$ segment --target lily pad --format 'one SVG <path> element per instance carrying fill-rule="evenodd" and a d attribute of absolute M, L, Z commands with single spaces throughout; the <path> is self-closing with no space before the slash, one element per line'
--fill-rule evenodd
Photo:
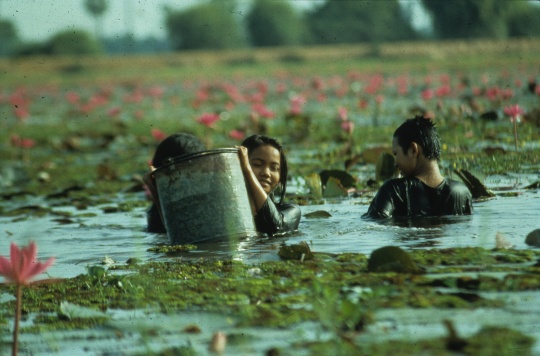
<path fill-rule="evenodd" d="M 327 198 L 331 198 L 348 197 L 348 192 L 346 188 L 342 185 L 340 181 L 332 177 L 330 177 L 327 182 L 327 183 L 323 192 L 323 197 Z"/>
<path fill-rule="evenodd" d="M 485 185 L 476 177 L 468 171 L 463 169 L 455 169 L 454 171 L 461 179 L 466 186 L 467 186 L 471 193 L 473 198 L 493 197 L 496 195 L 487 189 Z"/>
<path fill-rule="evenodd" d="M 540 229 L 535 229 L 526 236 L 525 243 L 529 245 L 534 246 L 540 247 Z"/>
<path fill-rule="evenodd" d="M 354 187 L 355 183 L 356 183 L 357 179 L 350 174 L 345 171 L 339 170 L 324 170 L 319 173 L 321 180 L 322 186 L 326 186 L 330 178 L 334 178 L 334 179 L 338 180 L 343 187 L 348 188 Z"/>
<path fill-rule="evenodd" d="M 410 273 L 416 273 L 420 270 L 409 254 L 401 248 L 394 246 L 386 246 L 381 248 L 380 248 L 373 251 L 370 256 L 367 267 L 369 272 L 387 272 Z"/>
<path fill-rule="evenodd" d="M 322 210 L 316 210 L 318 211 L 311 212 L 304 215 L 305 218 L 328 218 L 332 216 L 329 212 Z"/>

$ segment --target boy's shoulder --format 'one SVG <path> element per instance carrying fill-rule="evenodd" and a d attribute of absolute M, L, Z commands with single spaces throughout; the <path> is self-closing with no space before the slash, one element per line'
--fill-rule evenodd
<path fill-rule="evenodd" d="M 468 188 L 463 182 L 455 180 L 450 178 L 446 178 L 445 180 L 449 190 L 455 194 L 465 195 L 469 195 L 471 194 L 469 189 Z"/>

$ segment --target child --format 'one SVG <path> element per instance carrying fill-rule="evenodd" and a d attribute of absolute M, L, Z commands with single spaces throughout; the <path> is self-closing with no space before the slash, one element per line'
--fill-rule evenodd
<path fill-rule="evenodd" d="M 250 201 L 257 231 L 271 235 L 296 230 L 299 224 L 301 215 L 300 209 L 297 205 L 284 203 L 288 170 L 286 158 L 283 148 L 276 139 L 261 135 L 252 135 L 244 140 L 239 148 L 239 157 L 250 197 Z M 279 202 L 275 202 L 274 191 L 280 185 Z"/>
<path fill-rule="evenodd" d="M 154 170 L 168 163 L 174 158 L 181 155 L 204 151 L 206 147 L 198 138 L 190 134 L 184 133 L 178 133 L 169 136 L 158 144 L 152 160 L 151 171 L 144 175 L 144 180 L 152 196 L 153 203 L 147 212 L 147 232 L 165 233 L 166 229 L 162 221 L 160 213 L 159 197 L 155 185 L 154 177 L 152 173 Z"/>
<path fill-rule="evenodd" d="M 450 179 L 446 179 L 441 175 L 438 164 L 441 152 L 440 143 L 435 126 L 431 120 L 417 115 L 415 118 L 407 120 L 394 132 L 392 145 L 392 149 L 395 159 L 395 165 L 400 171 L 403 177 L 388 180 L 382 185 L 369 207 L 363 218 L 385 218 L 395 216 L 427 216 L 460 215 L 472 214 L 472 197 L 470 191 L 463 183 Z"/>

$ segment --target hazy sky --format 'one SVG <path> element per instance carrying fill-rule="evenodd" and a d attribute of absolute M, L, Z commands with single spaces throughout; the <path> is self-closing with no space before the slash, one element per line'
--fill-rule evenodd
<path fill-rule="evenodd" d="M 94 33 L 95 27 L 94 19 L 87 13 L 84 4 L 85 0 L 0 0 L 0 18 L 10 20 L 15 24 L 20 39 L 24 41 L 44 40 L 63 30 L 72 28 L 81 29 Z M 108 7 L 102 18 L 103 33 L 106 37 L 121 36 L 129 32 L 140 38 L 152 36 L 157 37 L 163 37 L 167 35 L 164 26 L 163 6 L 168 6 L 174 9 L 178 9 L 195 4 L 201 0 L 108 0 Z M 301 8 L 307 8 L 322 0 L 293 0 L 293 4 Z M 251 0 L 241 0 L 248 4 Z M 416 0 L 407 0 L 408 2 L 419 2 Z"/>

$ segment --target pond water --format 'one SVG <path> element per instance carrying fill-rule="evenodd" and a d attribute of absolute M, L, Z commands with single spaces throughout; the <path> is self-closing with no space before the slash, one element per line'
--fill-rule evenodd
<path fill-rule="evenodd" d="M 332 253 L 357 252 L 368 254 L 381 246 L 396 245 L 408 249 L 442 248 L 476 246 L 492 249 L 498 232 L 517 249 L 534 248 L 525 244 L 525 235 L 539 227 L 540 191 L 522 189 L 540 179 L 539 174 L 489 176 L 484 182 L 497 196 L 492 199 L 474 203 L 474 215 L 386 222 L 365 221 L 359 217 L 367 210 L 369 196 L 328 201 L 323 204 L 302 206 L 303 217 L 298 232 L 277 238 L 253 237 L 239 241 L 201 244 L 193 251 L 170 255 L 152 252 L 149 248 L 169 243 L 166 235 L 145 232 L 146 208 L 139 207 L 126 212 L 104 213 L 107 206 L 143 199 L 142 193 L 122 193 L 112 202 L 80 211 L 65 203 L 52 203 L 52 214 L 8 217 L 0 217 L 0 251 L 9 251 L 10 241 L 25 245 L 31 239 L 38 243 L 40 260 L 55 255 L 56 263 L 40 278 L 70 278 L 86 272 L 86 266 L 100 265 L 106 256 L 121 265 L 131 258 L 138 258 L 144 261 L 169 259 L 232 258 L 250 263 L 279 259 L 277 251 L 281 243 L 294 244 L 306 240 L 314 251 Z M 108 310 L 109 321 L 102 327 L 86 330 L 44 332 L 36 334 L 24 333 L 21 337 L 25 352 L 31 354 L 142 354 L 180 345 L 188 345 L 200 354 L 205 354 L 213 332 L 226 329 L 230 342 L 227 347 L 227 354 L 247 355 L 262 354 L 271 347 L 287 347 L 310 340 L 327 340 L 334 337 L 315 323 L 304 323 L 285 329 L 236 327 L 230 317 L 202 312 L 184 312 L 166 315 L 157 310 Z M 417 340 L 448 335 L 440 320 L 452 319 L 461 337 L 469 337 L 486 325 L 503 325 L 534 337 L 533 354 L 540 354 L 540 334 L 537 321 L 540 316 L 537 292 L 497 293 L 497 298 L 504 298 L 508 304 L 502 309 L 483 309 L 463 310 L 456 314 L 456 309 L 385 309 L 376 311 L 374 324 L 358 336 L 358 343 L 398 339 Z M 22 206 L 48 206 L 43 197 L 22 196 L 0 203 L 7 210 Z M 201 334 L 189 334 L 176 332 L 194 323 L 202 329 Z M 74 305 L 67 305 L 75 314 L 102 313 Z M 321 210 L 331 213 L 329 218 L 307 218 L 306 214 Z M 11 300 L 14 296 L 3 294 L 0 302 Z M 9 345 L 9 333 L 4 333 L 3 344 Z M 32 325 L 32 317 L 28 317 L 23 324 Z M 68 219 L 61 216 L 62 211 L 71 213 Z M 122 333 L 120 340 L 115 333 Z"/>
<path fill-rule="evenodd" d="M 56 262 L 48 271 L 50 278 L 72 277 L 86 272 L 86 266 L 101 264 L 105 256 L 122 265 L 130 258 L 138 258 L 142 260 L 160 260 L 179 257 L 188 259 L 201 257 L 232 258 L 252 263 L 278 259 L 277 250 L 282 243 L 293 244 L 305 241 L 309 243 L 313 251 L 332 253 L 357 252 L 368 254 L 375 249 L 388 245 L 396 245 L 407 249 L 440 248 L 475 246 L 494 249 L 496 233 L 502 234 L 509 243 L 520 249 L 532 248 L 524 243 L 527 234 L 540 226 L 539 218 L 540 194 L 537 190 L 525 190 L 521 188 L 540 179 L 539 174 L 494 176 L 485 179 L 486 186 L 498 195 L 493 199 L 474 203 L 474 215 L 397 221 L 383 223 L 363 220 L 359 217 L 367 210 L 368 197 L 328 200 L 324 204 L 302 206 L 302 217 L 298 232 L 277 238 L 251 237 L 240 241 L 199 244 L 196 250 L 172 256 L 148 251 L 152 247 L 169 243 L 166 235 L 145 232 L 145 208 L 139 207 L 127 212 L 104 213 L 104 206 L 95 206 L 79 212 L 70 206 L 54 206 L 53 212 L 71 212 L 69 219 L 63 219 L 56 215 L 32 216 L 0 217 L 1 230 L 0 251 L 9 251 L 9 242 L 25 244 L 30 240 L 37 241 L 39 248 L 38 259 L 56 256 Z M 41 197 L 24 197 L 9 203 L 11 207 L 44 204 Z M 141 193 L 119 194 L 117 202 L 141 201 Z M 323 209 L 332 215 L 327 218 L 306 218 L 305 214 Z"/>

